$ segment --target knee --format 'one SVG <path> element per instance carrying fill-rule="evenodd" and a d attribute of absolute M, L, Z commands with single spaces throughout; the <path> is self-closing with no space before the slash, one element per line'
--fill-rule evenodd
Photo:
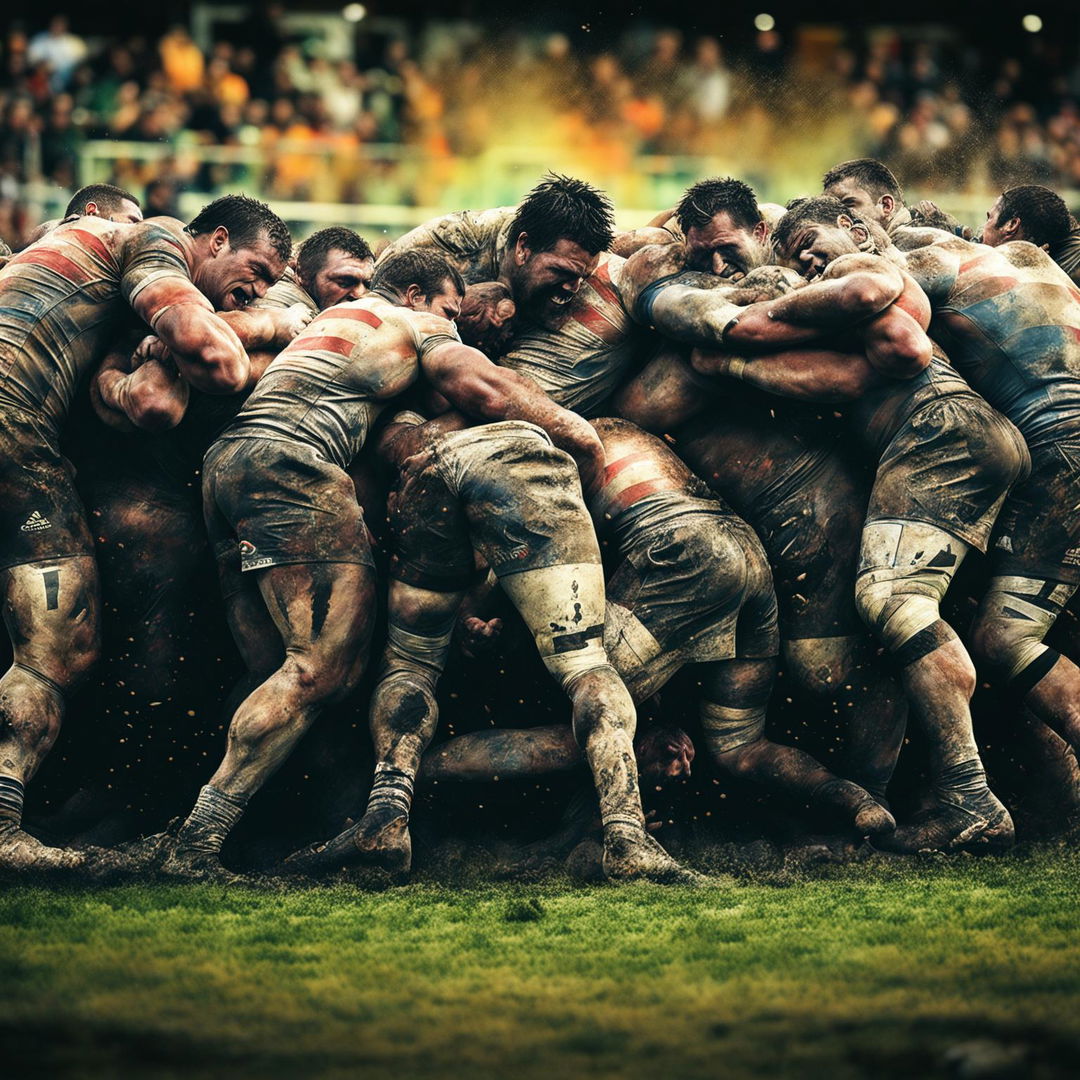
<path fill-rule="evenodd" d="M 362 675 L 364 666 L 362 658 L 348 656 L 343 649 L 313 651 L 289 650 L 282 670 L 293 684 L 302 700 L 309 703 L 335 703 L 347 697 L 356 687 Z"/>

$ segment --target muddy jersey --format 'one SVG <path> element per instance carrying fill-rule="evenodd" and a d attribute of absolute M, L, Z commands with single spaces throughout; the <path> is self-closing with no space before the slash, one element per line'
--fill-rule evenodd
<path fill-rule="evenodd" d="M 501 263 L 508 244 L 509 229 L 516 212 L 512 206 L 486 210 L 457 212 L 434 219 L 412 230 L 392 243 L 379 257 L 380 263 L 395 254 L 416 248 L 433 248 L 446 258 L 462 275 L 467 285 L 497 280 Z"/>
<path fill-rule="evenodd" d="M 304 444 L 328 461 L 345 470 L 363 446 L 372 423 L 387 400 L 407 389 L 418 377 L 419 363 L 427 351 L 443 343 L 459 341 L 455 326 L 442 317 L 397 306 L 377 294 L 339 305 L 324 311 L 271 363 L 235 418 L 219 438 L 276 440 Z"/>
<path fill-rule="evenodd" d="M 135 224 L 117 224 L 98 217 L 84 217 L 60 226 L 10 260 L 0 269 L 0 402 L 32 412 L 55 434 L 63 425 L 79 385 L 100 360 L 116 330 L 129 315 L 129 305 L 152 326 L 169 305 L 167 301 L 151 312 L 139 300 L 146 286 L 171 277 L 186 285 L 184 300 L 190 297 L 191 273 L 181 239 L 182 223 L 167 218 Z"/>
<path fill-rule="evenodd" d="M 931 335 L 941 341 L 958 371 L 976 390 L 1019 428 L 1033 451 L 1060 438 L 1080 435 L 1080 293 L 1060 268 L 1041 250 L 1026 242 L 1011 242 L 996 249 L 974 244 L 952 280 L 920 281 L 934 305 Z M 920 279 L 919 251 L 910 253 L 908 270 Z"/>
<path fill-rule="evenodd" d="M 208 395 L 193 389 L 182 421 L 174 429 L 146 437 L 147 450 L 155 464 L 171 479 L 185 485 L 194 483 L 207 449 L 235 417 L 247 398 L 249 391 L 224 395 Z M 285 275 L 269 289 L 264 297 L 256 300 L 250 305 L 250 309 L 285 309 L 301 303 L 315 316 L 319 315 L 316 303 L 301 285 L 291 268 L 286 270 Z"/>
<path fill-rule="evenodd" d="M 632 321 L 622 299 L 619 286 L 620 274 L 626 260 L 609 253 L 602 253 L 596 270 L 582 284 L 569 306 L 569 311 L 559 329 L 526 329 L 516 335 L 499 363 L 533 379 L 557 404 L 593 419 L 609 411 L 608 402 L 614 392 L 655 349 L 658 339 L 653 333 Z"/>

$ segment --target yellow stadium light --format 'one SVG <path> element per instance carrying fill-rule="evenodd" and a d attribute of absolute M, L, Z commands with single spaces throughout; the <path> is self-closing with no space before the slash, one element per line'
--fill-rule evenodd
<path fill-rule="evenodd" d="M 754 25 L 758 31 L 765 32 L 773 30 L 775 26 L 775 18 L 770 14 L 766 13 L 762 13 L 755 16 Z"/>
<path fill-rule="evenodd" d="M 356 23 L 364 19 L 367 13 L 367 9 L 363 4 L 357 3 L 349 3 L 344 8 L 342 14 L 345 20 L 349 22 Z"/>
<path fill-rule="evenodd" d="M 1041 31 L 1043 27 L 1043 22 L 1040 16 L 1033 14 L 1028 14 L 1023 17 L 1022 21 L 1022 25 L 1025 30 L 1031 33 L 1037 33 Z"/>

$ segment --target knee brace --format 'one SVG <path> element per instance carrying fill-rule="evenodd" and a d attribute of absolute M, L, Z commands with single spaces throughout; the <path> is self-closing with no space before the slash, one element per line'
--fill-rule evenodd
<path fill-rule="evenodd" d="M 562 564 L 544 568 L 525 571 L 500 577 L 500 584 L 531 631 L 543 664 L 565 692 L 579 676 L 599 667 L 611 666 L 603 644 L 605 609 L 603 570 L 600 564 Z"/>
<path fill-rule="evenodd" d="M 1042 643 L 1065 605 L 1076 590 L 1076 586 L 1033 578 L 1013 576 L 994 577 L 981 604 L 977 622 L 981 637 L 989 636 L 992 641 L 990 661 L 1016 689 L 1026 693 L 1047 673 L 1061 655 Z"/>
<path fill-rule="evenodd" d="M 864 529 L 854 596 L 859 613 L 890 651 L 897 652 L 913 637 L 940 621 L 939 608 L 957 567 L 967 553 L 968 545 L 933 526 L 916 522 L 881 522 L 868 523 Z"/>
<path fill-rule="evenodd" d="M 450 647 L 455 622 L 451 620 L 432 634 L 417 634 L 396 624 L 391 617 L 387 632 L 387 641 L 379 673 L 379 685 L 389 680 L 403 680 L 415 683 L 433 695 L 438 680 L 442 673 Z"/>

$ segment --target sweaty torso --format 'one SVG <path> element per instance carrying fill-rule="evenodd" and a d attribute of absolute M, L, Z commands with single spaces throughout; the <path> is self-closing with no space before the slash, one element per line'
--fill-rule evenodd
<path fill-rule="evenodd" d="M 414 383 L 420 374 L 419 362 L 426 350 L 444 342 L 459 340 L 453 324 L 438 316 L 401 307 L 376 294 L 327 309 L 273 361 L 221 439 L 256 438 L 298 442 L 313 447 L 324 459 L 346 469 L 365 442 L 370 426 L 383 406 Z"/>
<path fill-rule="evenodd" d="M 596 269 L 581 285 L 558 329 L 526 327 L 516 334 L 508 350 L 499 363 L 533 379 L 560 405 L 588 417 L 595 417 L 604 413 L 615 390 L 656 347 L 657 337 L 631 320 L 620 291 L 621 276 L 626 260 L 609 253 L 603 253 Z"/>
<path fill-rule="evenodd" d="M 500 265 L 507 246 L 507 234 L 516 210 L 512 206 L 485 210 L 456 212 L 434 219 L 410 231 L 386 248 L 379 258 L 380 263 L 392 255 L 416 248 L 431 248 L 443 255 L 462 275 L 467 284 L 498 280 Z"/>
<path fill-rule="evenodd" d="M 956 271 L 943 272 L 931 246 L 908 254 L 908 269 L 924 286 L 934 305 L 933 336 L 943 343 L 954 365 L 973 387 L 1018 427 L 1033 450 L 1060 437 L 1080 435 L 1080 291 L 1045 253 L 1027 242 L 1013 242 L 997 247 L 964 244 Z"/>
<path fill-rule="evenodd" d="M 183 225 L 172 219 L 157 219 L 137 224 L 117 224 L 98 217 L 84 217 L 58 227 L 5 264 L 0 273 L 0 401 L 37 413 L 56 432 L 62 427 L 78 388 L 101 358 L 111 338 L 130 313 L 129 304 L 135 304 L 143 288 L 168 276 L 184 280 L 190 285 L 190 270 L 181 238 Z"/>

